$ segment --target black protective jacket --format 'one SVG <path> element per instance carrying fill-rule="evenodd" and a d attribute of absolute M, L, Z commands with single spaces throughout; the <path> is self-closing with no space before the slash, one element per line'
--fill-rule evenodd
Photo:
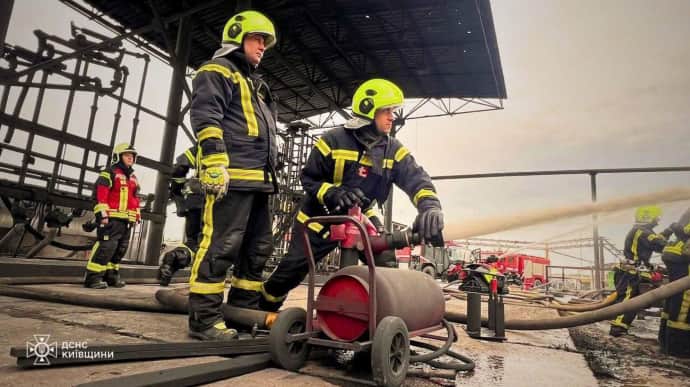
<path fill-rule="evenodd" d="M 667 239 L 671 234 L 666 232 L 658 234 L 653 231 L 653 225 L 649 224 L 635 224 L 626 237 L 624 245 L 624 254 L 627 259 L 634 262 L 635 266 L 645 265 L 649 266 L 649 261 L 653 252 L 662 252 L 667 243 Z"/>
<path fill-rule="evenodd" d="M 247 62 L 243 53 L 237 50 L 223 57 L 216 58 L 200 66 L 193 81 L 193 90 L 191 112 L 191 124 L 198 138 L 200 147 L 199 162 L 201 168 L 217 165 L 228 165 L 230 178 L 229 190 L 268 192 L 275 192 L 275 166 L 277 161 L 276 126 L 277 111 L 275 102 L 268 86 Z"/>
<path fill-rule="evenodd" d="M 326 214 L 324 199 L 327 191 L 334 186 L 357 187 L 361 189 L 368 199 L 381 203 L 386 200 L 393 184 L 401 188 L 420 211 L 433 207 L 441 208 L 434 186 L 425 170 L 417 164 L 407 148 L 403 146 L 399 140 L 388 136 L 364 135 L 375 131 L 373 124 L 357 129 L 335 128 L 324 134 L 316 143 L 302 172 L 301 179 L 303 187 L 307 194 L 302 205 L 302 211 L 307 217 Z"/>

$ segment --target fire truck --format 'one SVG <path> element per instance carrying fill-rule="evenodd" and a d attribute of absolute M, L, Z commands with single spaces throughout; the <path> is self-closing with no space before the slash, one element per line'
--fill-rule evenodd
<path fill-rule="evenodd" d="M 426 246 L 418 247 L 413 250 L 397 250 L 396 254 L 401 262 L 409 260 L 409 269 L 422 271 L 435 278 L 441 278 L 450 282 L 461 279 L 464 272 L 463 268 L 469 264 L 484 264 L 491 255 L 499 257 L 495 267 L 506 277 L 506 282 L 530 289 L 541 285 L 547 282 L 547 271 L 546 267 L 550 265 L 550 259 L 521 253 L 509 253 L 499 250 L 484 250 L 480 249 L 468 250 L 465 246 L 456 244 L 452 241 L 447 241 L 444 247 L 436 247 Z"/>

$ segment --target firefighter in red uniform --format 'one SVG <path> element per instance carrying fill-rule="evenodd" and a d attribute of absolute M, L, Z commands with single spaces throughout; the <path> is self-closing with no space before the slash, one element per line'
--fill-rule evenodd
<path fill-rule="evenodd" d="M 133 223 L 140 221 L 139 200 L 136 195 L 140 188 L 132 167 L 136 161 L 137 152 L 130 143 L 122 143 L 115 146 L 110 167 L 101 172 L 95 184 L 95 194 L 97 202 L 94 208 L 94 213 L 98 224 L 97 233 L 97 240 L 92 249 L 90 258 L 87 264 L 84 286 L 88 288 L 103 289 L 109 287 L 124 287 L 125 283 L 120 279 L 119 270 L 119 264 L 127 250 L 129 242 L 131 227 Z"/>
<path fill-rule="evenodd" d="M 403 91 L 392 82 L 382 79 L 373 79 L 365 82 L 355 91 L 352 104 L 354 117 L 345 124 L 326 133 L 317 141 L 302 172 L 301 179 L 306 195 L 292 227 L 292 238 L 287 254 L 261 288 L 263 296 L 261 303 L 262 310 L 277 311 L 288 293 L 302 281 L 308 272 L 308 266 L 304 240 L 304 222 L 310 217 L 343 213 L 356 204 L 366 208 L 369 201 L 384 202 L 394 183 L 404 191 L 419 211 L 414 228 L 428 243 L 437 246 L 444 246 L 442 234 L 443 220 L 441 205 L 430 177 L 398 139 L 388 135 L 392 128 L 395 110 L 404 104 Z M 338 246 L 338 242 L 329 240 L 329 228 L 319 223 L 310 223 L 308 235 L 315 260 L 319 261 Z M 395 266 L 395 255 L 388 263 L 385 258 L 376 260 L 376 266 Z"/>

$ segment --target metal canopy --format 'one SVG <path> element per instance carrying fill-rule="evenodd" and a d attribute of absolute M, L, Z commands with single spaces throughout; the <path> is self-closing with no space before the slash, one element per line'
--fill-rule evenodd
<path fill-rule="evenodd" d="M 409 0 L 327 1 L 321 0 L 245 1 L 211 0 L 185 1 L 83 0 L 95 9 L 81 7 L 81 11 L 112 25 L 104 16 L 131 31 L 143 29 L 139 36 L 165 59 L 174 45 L 180 17 L 193 11 L 192 41 L 189 65 L 194 69 L 209 59 L 219 43 L 222 30 L 227 19 L 238 10 L 250 6 L 265 13 L 275 22 L 278 34 L 278 45 L 267 52 L 260 69 L 280 101 L 279 118 L 284 123 L 331 111 L 338 111 L 345 116 L 343 108 L 349 106 L 352 93 L 363 80 L 373 77 L 385 77 L 399 84 L 409 98 L 507 98 L 489 0 Z M 61 0 L 74 8 L 79 6 L 74 0 Z"/>

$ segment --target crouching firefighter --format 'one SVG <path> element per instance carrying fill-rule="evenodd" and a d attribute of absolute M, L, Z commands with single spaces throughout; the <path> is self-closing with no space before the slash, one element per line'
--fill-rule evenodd
<path fill-rule="evenodd" d="M 120 279 L 119 265 L 128 248 L 131 228 L 134 223 L 140 221 L 139 199 L 136 195 L 139 189 L 139 185 L 132 168 L 136 161 L 137 151 L 130 143 L 122 143 L 115 146 L 110 167 L 101 172 L 95 183 L 95 195 L 97 203 L 94 208 L 94 212 L 97 223 L 97 240 L 92 249 L 90 258 L 87 264 L 84 286 L 88 288 L 102 289 L 109 287 L 125 287 L 125 282 Z"/>
<path fill-rule="evenodd" d="M 369 200 L 381 203 L 386 200 L 393 184 L 401 188 L 408 196 L 419 212 L 414 226 L 427 243 L 443 246 L 441 205 L 429 176 L 400 141 L 388 135 L 393 127 L 394 113 L 404 102 L 403 92 L 392 82 L 382 79 L 373 79 L 365 82 L 354 92 L 352 110 L 355 117 L 342 126 L 328 131 L 316 143 L 302 172 L 301 181 L 306 193 L 292 227 L 292 238 L 287 253 L 263 285 L 262 309 L 272 311 L 279 309 L 289 291 L 296 287 L 309 272 L 304 241 L 304 222 L 311 217 L 332 214 L 344 214 L 351 206 L 365 204 Z M 316 223 L 309 223 L 308 235 L 315 260 L 320 261 L 339 244 L 329 239 L 329 227 Z M 375 262 L 379 265 L 392 266 L 385 262 Z"/>
<path fill-rule="evenodd" d="M 686 290 L 665 300 L 664 307 L 661 317 L 659 340 L 662 353 L 685 358 L 690 357 L 690 290 Z M 688 276 L 690 267 L 690 208 L 681 217 L 679 221 L 671 225 L 675 239 L 669 242 L 663 251 L 662 260 L 666 266 L 670 281 L 674 281 Z"/>
<path fill-rule="evenodd" d="M 268 86 L 255 71 L 265 52 L 277 42 L 273 23 L 263 14 L 253 11 L 244 11 L 232 17 L 224 28 L 221 47 L 214 55 L 212 60 L 200 66 L 193 81 L 193 92 L 191 104 L 191 123 L 197 135 L 199 149 L 198 164 L 201 186 L 206 194 L 202 218 L 202 238 L 191 269 L 189 304 L 189 335 L 202 340 L 230 340 L 237 337 L 237 330 L 226 327 L 220 308 L 223 301 L 225 281 L 228 269 L 234 265 L 227 304 L 243 308 L 258 309 L 263 269 L 273 250 L 272 231 L 272 219 L 269 209 L 269 196 L 277 191 L 275 168 L 277 160 L 276 129 L 276 106 Z"/>
<path fill-rule="evenodd" d="M 198 248 L 198 241 L 201 230 L 201 217 L 204 199 L 198 179 L 186 178 L 189 171 L 196 168 L 197 146 L 192 146 L 183 153 L 177 156 L 173 169 L 170 187 L 170 196 L 175 203 L 177 216 L 185 218 L 185 239 L 184 244 L 168 252 L 163 256 L 159 270 L 158 277 L 161 286 L 168 286 L 175 272 L 188 266 L 191 262 Z"/>
<path fill-rule="evenodd" d="M 635 216 L 635 224 L 626 237 L 624 245 L 625 261 L 619 263 L 614 269 L 614 279 L 617 295 L 616 304 L 640 295 L 640 282 L 645 281 L 651 281 L 651 271 L 650 259 L 653 252 L 662 252 L 672 232 L 669 228 L 658 234 L 654 232 L 653 228 L 658 225 L 662 212 L 661 208 L 657 206 L 644 206 L 636 209 Z M 633 311 L 618 316 L 610 322 L 610 335 L 616 337 L 626 334 L 637 313 Z"/>

